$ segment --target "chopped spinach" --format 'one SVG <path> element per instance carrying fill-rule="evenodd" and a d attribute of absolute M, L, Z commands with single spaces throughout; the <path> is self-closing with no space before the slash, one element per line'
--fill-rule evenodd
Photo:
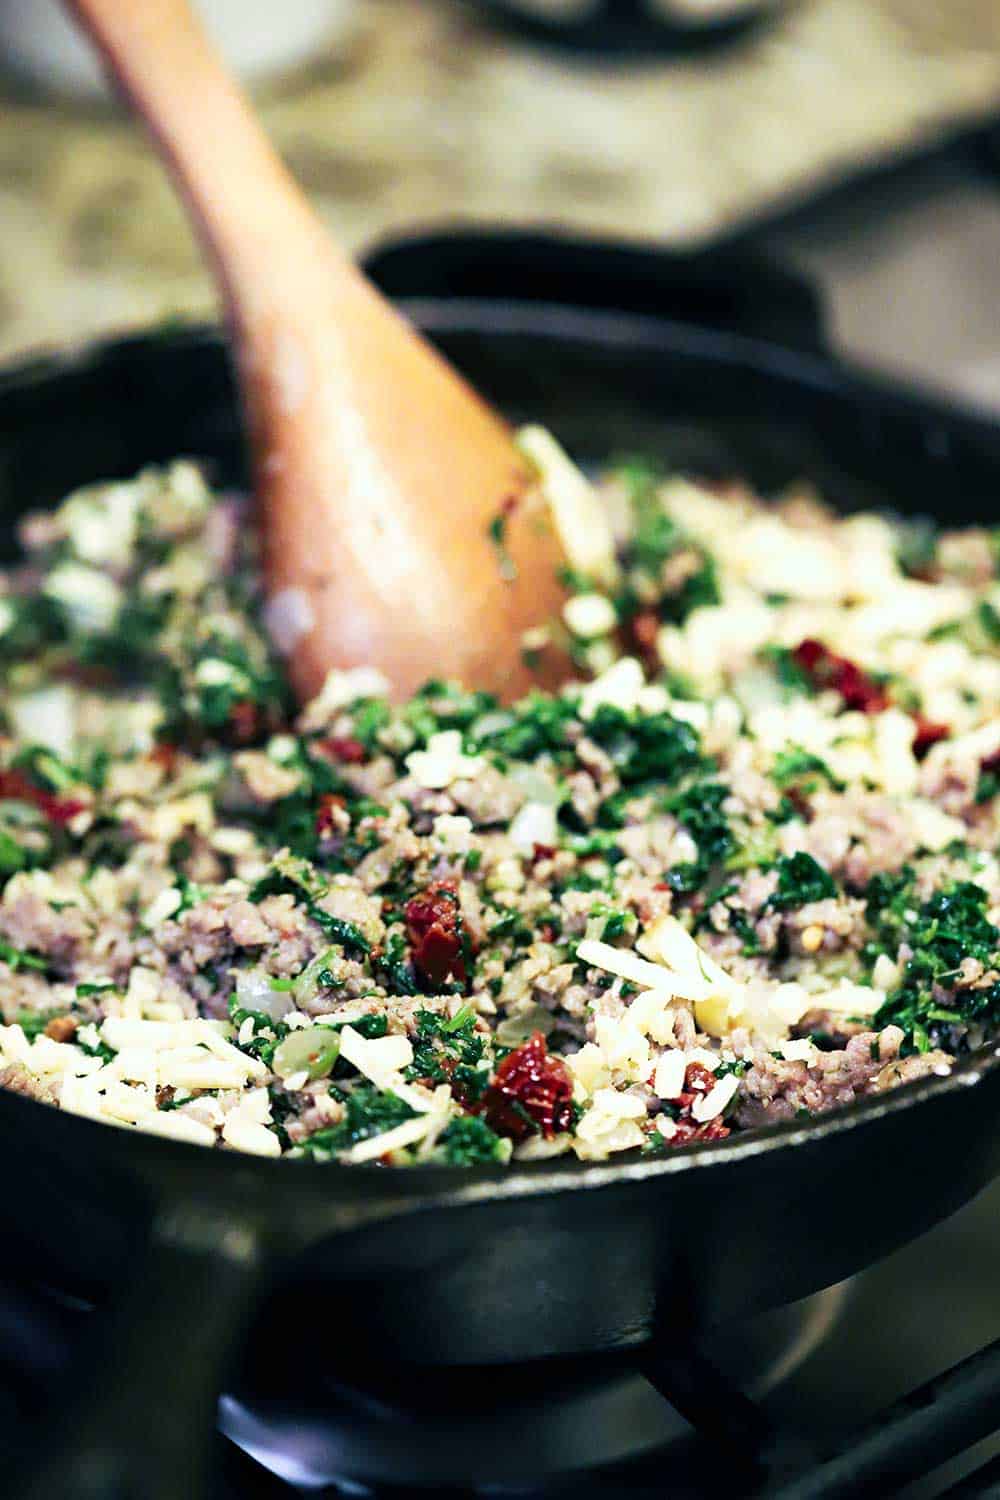
<path fill-rule="evenodd" d="M 587 734 L 608 753 L 623 784 L 633 788 L 646 783 L 654 785 L 674 785 L 684 776 L 701 769 L 705 762 L 698 733 L 690 724 L 667 713 L 645 715 L 602 704 L 587 723 Z"/>
<path fill-rule="evenodd" d="M 534 759 L 546 752 L 566 752 L 569 747 L 568 729 L 577 717 L 578 703 L 573 697 L 552 697 L 539 693 L 532 693 L 511 708 L 499 723 L 494 722 L 497 716 L 490 714 L 487 728 L 478 730 L 474 723 L 470 731 L 470 740 L 474 748 L 492 752 L 506 759 Z"/>
<path fill-rule="evenodd" d="M 371 952 L 371 944 L 355 923 L 332 915 L 312 901 L 306 901 L 306 909 L 310 917 L 319 925 L 330 939 L 347 950 L 366 957 Z"/>
<path fill-rule="evenodd" d="M 817 789 L 820 779 L 825 779 L 834 790 L 844 791 L 844 784 L 835 777 L 826 762 L 819 757 L 797 746 L 791 746 L 778 754 L 771 775 L 776 785 L 781 789 L 792 788 L 808 796 Z"/>
<path fill-rule="evenodd" d="M 509 1145 L 477 1116 L 465 1115 L 452 1120 L 442 1133 L 438 1142 L 444 1161 L 450 1165 L 468 1166 L 491 1162 L 505 1162 L 509 1153 Z"/>
<path fill-rule="evenodd" d="M 435 1085 L 447 1082 L 453 1087 L 453 1091 L 468 1102 L 478 1100 L 488 1081 L 488 1069 L 480 1068 L 485 1052 L 485 1039 L 475 1028 L 476 1017 L 470 1006 L 463 1006 L 452 1018 L 422 1009 L 416 1013 L 417 1034 L 413 1042 L 414 1058 L 403 1075 L 409 1080 L 424 1080 Z"/>
<path fill-rule="evenodd" d="M 45 957 L 26 950 L 19 949 L 4 941 L 0 940 L 0 960 L 8 965 L 12 970 L 25 969 L 31 969 L 43 972 L 49 968 L 49 960 Z"/>
<path fill-rule="evenodd" d="M 362 1141 L 384 1133 L 415 1117 L 415 1112 L 410 1105 L 389 1091 L 383 1091 L 366 1083 L 358 1083 L 349 1090 L 341 1091 L 346 1114 L 339 1123 L 314 1132 L 301 1143 L 302 1153 L 313 1155 L 326 1155 L 346 1150 Z"/>
<path fill-rule="evenodd" d="M 380 970 L 390 992 L 397 995 L 414 995 L 418 993 L 418 987 L 409 956 L 409 949 L 403 929 L 396 926 L 389 932 L 381 954 L 377 961 Z"/>
<path fill-rule="evenodd" d="M 813 683 L 809 675 L 796 659 L 794 653 L 790 648 L 779 645 L 767 645 L 758 652 L 758 658 L 772 669 L 786 697 L 798 694 L 812 693 L 814 689 Z"/>
<path fill-rule="evenodd" d="M 780 856 L 775 865 L 778 876 L 777 890 L 768 898 L 767 907 L 778 910 L 789 910 L 817 901 L 837 896 L 836 886 L 831 876 L 810 854 L 801 851 L 791 856 Z"/>
<path fill-rule="evenodd" d="M 6 830 L 0 829 L 0 875 L 10 875 L 26 867 L 28 863 L 28 854 L 14 838 Z"/>
<path fill-rule="evenodd" d="M 908 1034 L 905 1050 L 925 1051 L 953 1026 L 967 1028 L 975 1023 L 991 1033 L 1000 1023 L 1000 981 L 977 988 L 955 989 L 945 1004 L 937 991 L 952 989 L 963 959 L 972 958 L 990 970 L 1000 962 L 1000 930 L 987 918 L 988 894 L 972 881 L 962 881 L 937 891 L 914 910 L 906 885 L 881 900 L 881 891 L 869 896 L 869 909 L 875 917 L 879 942 L 893 955 L 904 942 L 912 953 L 905 963 L 899 988 L 889 995 L 874 1019 L 878 1027 L 896 1023 Z"/>
<path fill-rule="evenodd" d="M 938 532 L 933 522 L 925 519 L 916 519 L 898 523 L 897 531 L 896 557 L 901 569 L 907 576 L 925 579 L 931 575 L 937 564 Z"/>

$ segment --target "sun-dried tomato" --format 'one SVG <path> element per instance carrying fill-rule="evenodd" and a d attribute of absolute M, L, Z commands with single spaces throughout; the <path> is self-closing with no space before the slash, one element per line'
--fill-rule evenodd
<path fill-rule="evenodd" d="M 661 622 L 655 611 L 649 609 L 637 612 L 628 623 L 628 629 L 635 651 L 648 664 L 655 663 L 659 666 L 656 648 L 656 644 Z"/>
<path fill-rule="evenodd" d="M 167 776 L 173 775 L 179 755 L 179 747 L 168 741 L 162 741 L 149 751 L 148 758 L 152 763 L 160 767 Z"/>
<path fill-rule="evenodd" d="M 483 1095 L 480 1108 L 487 1122 L 496 1133 L 517 1140 L 522 1140 L 539 1128 L 546 1137 L 567 1130 L 571 1124 L 573 1084 L 568 1068 L 562 1061 L 548 1053 L 544 1036 L 536 1031 L 530 1039 L 511 1052 L 498 1066 L 493 1080 Z"/>
<path fill-rule="evenodd" d="M 367 758 L 368 753 L 363 743 L 355 738 L 346 736 L 334 736 L 318 741 L 318 748 L 332 759 L 344 764 L 359 764 L 364 762 Z"/>
<path fill-rule="evenodd" d="M 258 705 L 252 700 L 247 699 L 235 703 L 229 711 L 228 723 L 232 740 L 237 744 L 250 744 L 257 738 L 260 730 L 260 716 Z"/>
<path fill-rule="evenodd" d="M 714 1072 L 698 1062 L 689 1063 L 685 1071 L 684 1084 L 684 1092 L 695 1094 L 709 1092 L 715 1083 Z"/>
<path fill-rule="evenodd" d="M 807 637 L 791 653 L 796 663 L 809 677 L 816 689 L 832 688 L 841 694 L 847 708 L 869 713 L 883 712 L 889 705 L 890 700 L 884 689 L 855 663 L 833 652 L 820 641 Z"/>
<path fill-rule="evenodd" d="M 915 717 L 915 733 L 912 748 L 914 756 L 918 759 L 922 759 L 934 744 L 949 738 L 951 731 L 950 727 L 946 724 L 929 720 L 918 713 Z"/>
<path fill-rule="evenodd" d="M 63 826 L 88 807 L 88 802 L 78 798 L 60 796 L 36 785 L 19 770 L 0 771 L 0 800 L 7 799 L 27 802 L 39 809 L 49 821 Z"/>
<path fill-rule="evenodd" d="M 407 902 L 404 914 L 414 967 L 425 984 L 436 989 L 451 979 L 464 984 L 467 978 L 462 928 L 456 881 L 450 879 L 437 882 Z"/>
<path fill-rule="evenodd" d="M 715 1074 L 701 1063 L 691 1063 L 686 1067 L 682 1094 L 670 1103 L 676 1129 L 669 1137 L 664 1137 L 665 1143 L 671 1147 L 698 1141 L 724 1140 L 730 1133 L 730 1127 L 725 1124 L 722 1115 L 717 1115 L 706 1121 L 699 1122 L 692 1117 L 692 1109 L 697 1100 L 704 1097 L 716 1083 Z"/>
<path fill-rule="evenodd" d="M 317 834 L 323 837 L 336 832 L 335 810 L 345 806 L 345 800 L 343 796 L 333 793 L 326 793 L 321 795 L 315 819 L 315 827 Z"/>
<path fill-rule="evenodd" d="M 537 842 L 533 844 L 532 860 L 532 864 L 554 858 L 557 852 L 557 847 L 546 844 Z"/>
<path fill-rule="evenodd" d="M 682 1118 L 676 1121 L 676 1131 L 666 1142 L 670 1145 L 682 1145 L 697 1141 L 724 1140 L 730 1133 L 730 1128 L 724 1124 L 721 1116 L 716 1116 L 710 1120 L 699 1124 L 689 1118 Z"/>

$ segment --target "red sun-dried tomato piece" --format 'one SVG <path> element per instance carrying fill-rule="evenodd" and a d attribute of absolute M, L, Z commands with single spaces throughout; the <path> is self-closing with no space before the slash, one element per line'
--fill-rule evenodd
<path fill-rule="evenodd" d="M 697 1100 L 704 1097 L 716 1083 L 715 1073 L 700 1063 L 690 1063 L 685 1070 L 684 1090 L 671 1105 L 677 1112 L 674 1118 L 675 1132 L 664 1139 L 669 1146 L 676 1146 L 698 1141 L 724 1140 L 731 1132 L 720 1114 L 700 1123 L 692 1117 L 692 1109 Z"/>
<path fill-rule="evenodd" d="M 698 1062 L 689 1063 L 685 1071 L 684 1084 L 684 1092 L 694 1094 L 709 1092 L 715 1083 L 715 1077 L 713 1071 Z"/>
<path fill-rule="evenodd" d="M 804 671 L 811 675 L 819 669 L 827 661 L 831 654 L 823 644 L 814 638 L 807 638 L 802 640 L 792 653 L 797 665 Z"/>
<path fill-rule="evenodd" d="M 258 705 L 252 700 L 247 699 L 236 702 L 229 711 L 228 722 L 232 740 L 238 744 L 249 744 L 257 737 L 260 721 Z"/>
<path fill-rule="evenodd" d="M 841 694 L 847 708 L 869 713 L 881 712 L 889 706 L 890 700 L 884 689 L 854 662 L 833 652 L 821 642 L 812 638 L 806 638 L 792 652 L 794 661 L 809 676 L 816 689 L 832 688 Z"/>
<path fill-rule="evenodd" d="M 175 769 L 179 755 L 179 750 L 178 746 L 168 741 L 161 741 L 148 754 L 148 759 L 163 770 L 165 775 L 172 775 Z"/>
<path fill-rule="evenodd" d="M 933 745 L 950 737 L 951 731 L 950 727 L 946 724 L 929 720 L 918 713 L 915 717 L 915 732 L 912 748 L 914 756 L 918 759 L 922 759 Z"/>
<path fill-rule="evenodd" d="M 682 1118 L 676 1121 L 676 1132 L 667 1139 L 667 1144 L 675 1146 L 686 1144 L 696 1141 L 724 1140 L 731 1133 L 730 1128 L 724 1124 L 722 1118 L 717 1116 L 710 1120 L 699 1124 L 688 1118 Z"/>
<path fill-rule="evenodd" d="M 438 988 L 450 979 L 464 984 L 467 978 L 463 950 L 462 931 L 456 881 L 450 879 L 437 882 L 407 902 L 404 915 L 414 966 L 424 983 Z"/>
<path fill-rule="evenodd" d="M 330 835 L 336 831 L 334 817 L 335 809 L 345 807 L 345 800 L 343 796 L 333 793 L 323 793 L 320 798 L 315 818 L 315 828 L 318 835 L 323 836 Z"/>
<path fill-rule="evenodd" d="M 26 802 L 38 808 L 49 821 L 61 825 L 66 824 L 79 813 L 87 809 L 88 802 L 78 798 L 60 796 L 36 785 L 20 770 L 0 770 L 0 800 L 7 799 Z"/>
<path fill-rule="evenodd" d="M 367 758 L 368 753 L 363 743 L 355 738 L 347 736 L 334 736 L 318 741 L 318 748 L 331 758 L 343 764 L 359 764 L 364 762 Z"/>
<path fill-rule="evenodd" d="M 661 622 L 655 610 L 641 610 L 632 616 L 628 624 L 628 630 L 637 653 L 648 663 L 650 659 L 656 659 L 656 644 Z"/>
<path fill-rule="evenodd" d="M 573 1084 L 568 1068 L 561 1060 L 550 1055 L 543 1035 L 536 1031 L 530 1039 L 511 1052 L 498 1066 L 493 1080 L 483 1095 L 480 1109 L 490 1127 L 497 1133 L 515 1140 L 525 1139 L 537 1126 L 546 1137 L 567 1130 L 571 1124 Z"/>
<path fill-rule="evenodd" d="M 84 799 L 52 797 L 39 804 L 42 808 L 49 820 L 59 825 L 65 825 L 80 813 L 86 811 L 89 805 Z"/>

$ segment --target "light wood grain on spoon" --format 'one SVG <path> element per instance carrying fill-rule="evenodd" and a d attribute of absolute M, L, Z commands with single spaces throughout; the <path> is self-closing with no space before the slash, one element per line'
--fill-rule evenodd
<path fill-rule="evenodd" d="M 505 424 L 392 308 L 333 244 L 215 56 L 185 0 L 69 0 L 70 7 L 97 43 L 111 73 L 146 123 L 190 210 L 196 230 L 214 265 L 233 335 L 265 539 L 269 587 L 286 628 L 301 631 L 288 662 L 300 695 L 316 692 L 330 666 L 376 665 L 386 672 L 398 694 L 408 693 L 430 676 L 453 677 L 511 698 L 532 683 L 520 649 L 524 630 L 547 621 L 558 609 L 560 549 L 542 508 L 532 506 L 528 476 Z M 503 511 L 505 566 L 490 533 L 491 522 Z"/>

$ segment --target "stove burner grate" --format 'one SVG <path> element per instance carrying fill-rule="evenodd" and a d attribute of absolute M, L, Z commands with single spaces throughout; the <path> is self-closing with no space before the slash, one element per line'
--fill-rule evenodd
<path fill-rule="evenodd" d="M 841 1436 L 835 1447 L 815 1445 L 776 1424 L 704 1355 L 668 1353 L 665 1341 L 640 1354 L 573 1371 L 571 1362 L 523 1371 L 416 1373 L 407 1381 L 351 1383 L 303 1370 L 314 1402 L 282 1399 L 280 1369 L 270 1389 L 221 1399 L 220 1428 L 232 1441 L 219 1441 L 217 1494 L 227 1500 L 278 1500 L 292 1492 L 396 1500 L 416 1493 L 458 1496 L 513 1494 L 536 1500 L 621 1494 L 636 1500 L 695 1500 L 725 1492 L 752 1500 L 884 1500 L 995 1432 L 1000 1424 L 1000 1345 L 999 1339 L 908 1395 L 858 1431 Z M 46 1420 L 45 1402 L 68 1365 L 88 1310 L 47 1290 L 0 1283 L 0 1435 L 13 1441 Z M 822 1337 L 845 1295 L 842 1289 L 800 1317 L 799 1356 Z M 946 1492 L 956 1500 L 1000 1495 L 1000 1456 Z M 788 1327 L 749 1381 L 760 1395 L 788 1372 Z M 486 1381 L 494 1402 L 492 1429 L 470 1421 Z M 274 1370 L 274 1344 L 265 1323 L 255 1362 Z M 500 1442 L 520 1456 L 520 1466 L 500 1463 Z M 454 1463 L 441 1466 L 441 1451 L 450 1443 Z M 570 1450 L 591 1464 L 567 1464 Z M 437 1467 L 429 1463 L 430 1448 L 438 1449 Z"/>

